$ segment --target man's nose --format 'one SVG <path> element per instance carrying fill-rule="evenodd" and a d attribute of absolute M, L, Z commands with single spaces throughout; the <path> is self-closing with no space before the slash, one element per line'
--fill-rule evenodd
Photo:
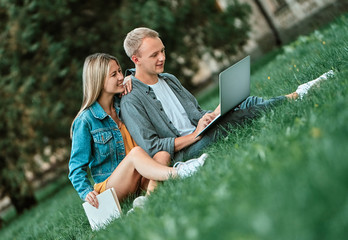
<path fill-rule="evenodd" d="M 164 61 L 165 59 L 165 53 L 160 53 L 159 58 L 160 61 Z"/>

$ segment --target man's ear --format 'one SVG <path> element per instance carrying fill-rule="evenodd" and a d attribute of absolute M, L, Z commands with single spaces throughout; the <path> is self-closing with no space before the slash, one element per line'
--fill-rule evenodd
<path fill-rule="evenodd" d="M 139 62 L 139 60 L 137 56 L 136 55 L 132 55 L 131 60 L 135 63 L 133 64 L 138 64 Z"/>

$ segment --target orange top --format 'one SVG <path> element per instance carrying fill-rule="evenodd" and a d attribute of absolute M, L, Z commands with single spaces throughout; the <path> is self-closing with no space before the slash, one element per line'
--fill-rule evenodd
<path fill-rule="evenodd" d="M 128 154 L 131 150 L 133 148 L 137 145 L 134 140 L 131 136 L 126 127 L 122 122 L 119 127 L 123 140 L 125 148 L 125 152 L 127 156 Z"/>
<path fill-rule="evenodd" d="M 122 136 L 125 148 L 125 151 L 126 155 L 130 152 L 132 148 L 133 148 L 137 145 L 131 136 L 126 127 L 122 122 L 119 126 L 120 131 Z M 100 183 L 94 185 L 94 190 L 100 193 L 104 192 L 106 189 L 106 184 L 109 178 L 109 176 L 106 180 Z"/>

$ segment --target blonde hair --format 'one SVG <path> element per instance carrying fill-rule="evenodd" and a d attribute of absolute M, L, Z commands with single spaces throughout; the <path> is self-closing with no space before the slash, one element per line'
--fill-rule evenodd
<path fill-rule="evenodd" d="M 109 70 L 110 61 L 114 60 L 120 66 L 119 62 L 116 57 L 103 53 L 96 53 L 87 57 L 84 62 L 82 79 L 83 81 L 83 98 L 81 107 L 73 121 L 70 130 L 70 137 L 72 137 L 72 128 L 73 124 L 76 119 L 82 112 L 93 104 L 99 97 L 104 86 L 104 83 Z"/>
<path fill-rule="evenodd" d="M 138 54 L 138 51 L 142 43 L 143 39 L 148 38 L 146 37 L 154 38 L 159 37 L 159 33 L 151 29 L 143 27 L 139 27 L 141 28 L 136 28 L 127 34 L 127 35 L 124 41 L 124 49 L 128 57 L 130 58 L 134 55 Z"/>

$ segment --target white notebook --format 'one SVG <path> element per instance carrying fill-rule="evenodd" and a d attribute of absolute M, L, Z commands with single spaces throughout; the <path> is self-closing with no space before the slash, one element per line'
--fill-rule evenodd
<path fill-rule="evenodd" d="M 82 204 L 90 224 L 93 231 L 103 228 L 113 220 L 120 217 L 122 212 L 116 193 L 113 187 L 96 196 L 98 200 L 99 204 L 98 209 L 93 206 L 87 202 L 85 202 Z"/>

